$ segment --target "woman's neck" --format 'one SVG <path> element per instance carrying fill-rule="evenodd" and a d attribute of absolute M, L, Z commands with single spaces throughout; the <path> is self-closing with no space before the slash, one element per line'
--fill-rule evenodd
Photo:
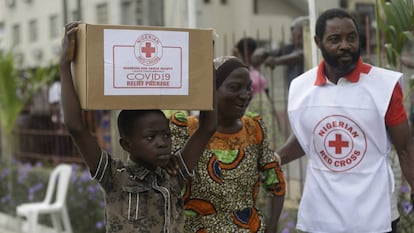
<path fill-rule="evenodd" d="M 217 132 L 229 134 L 236 133 L 242 129 L 242 123 L 241 119 L 233 119 L 229 120 L 219 119 L 218 122 Z"/>

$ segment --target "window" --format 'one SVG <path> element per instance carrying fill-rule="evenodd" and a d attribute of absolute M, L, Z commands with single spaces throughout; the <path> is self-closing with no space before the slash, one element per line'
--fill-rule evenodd
<path fill-rule="evenodd" d="M 143 25 L 144 23 L 144 8 L 143 4 L 144 4 L 142 0 L 135 0 L 136 4 L 135 8 L 134 13 L 136 16 L 135 23 L 138 25 Z"/>
<path fill-rule="evenodd" d="M 96 7 L 97 19 L 97 23 L 102 24 L 108 24 L 109 22 L 108 5 L 105 3 L 101 4 L 98 4 Z"/>
<path fill-rule="evenodd" d="M 121 24 L 126 24 L 128 25 L 135 24 L 134 15 L 134 8 L 131 1 L 123 1 L 121 4 Z"/>
<path fill-rule="evenodd" d="M 359 32 L 360 40 L 360 45 L 363 52 L 365 52 L 368 45 L 371 49 L 376 43 L 374 35 L 370 37 L 367 35 L 371 34 L 371 35 L 375 34 L 375 27 L 374 29 L 373 25 L 375 22 L 375 6 L 374 4 L 364 3 L 356 3 L 354 16 L 358 23 L 360 28 L 360 34 Z M 369 32 L 369 34 L 367 34 L 367 29 Z M 369 39 L 371 41 L 366 41 Z"/>
<path fill-rule="evenodd" d="M 21 43 L 20 26 L 19 24 L 16 24 L 12 26 L 12 41 L 13 45 L 17 45 Z"/>
<path fill-rule="evenodd" d="M 5 26 L 4 22 L 0 22 L 0 54 L 4 48 L 4 44 L 5 30 Z"/>
<path fill-rule="evenodd" d="M 38 40 L 38 25 L 36 20 L 33 20 L 29 21 L 29 40 L 30 42 L 34 42 Z"/>
<path fill-rule="evenodd" d="M 59 37 L 59 30 L 58 15 L 53 15 L 49 17 L 50 25 L 50 38 L 54 39 L 55 38 Z"/>
<path fill-rule="evenodd" d="M 78 9 L 76 9 L 71 12 L 71 16 L 73 21 L 79 21 L 80 19 L 80 17 Z"/>
<path fill-rule="evenodd" d="M 0 36 L 4 35 L 5 31 L 5 23 L 4 22 L 0 22 Z"/>
<path fill-rule="evenodd" d="M 253 12 L 255 15 L 258 14 L 259 10 L 258 9 L 258 0 L 254 0 L 253 3 Z"/>

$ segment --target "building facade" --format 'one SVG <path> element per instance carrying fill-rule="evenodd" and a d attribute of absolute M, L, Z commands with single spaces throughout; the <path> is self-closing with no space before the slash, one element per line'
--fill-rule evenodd
<path fill-rule="evenodd" d="M 99 24 L 123 24 L 180 27 L 214 28 L 218 36 L 216 46 L 216 56 L 223 55 L 229 53 L 235 41 L 246 35 L 258 38 L 266 38 L 269 43 L 269 38 L 273 38 L 272 46 L 276 46 L 279 41 L 287 37 L 289 25 L 293 18 L 307 14 L 307 2 L 303 0 L 284 1 L 280 0 L 111 0 L 59 0 L 55 1 L 41 0 L 2 0 L 0 14 L 0 49 L 13 52 L 21 68 L 30 68 L 49 65 L 57 62 L 64 25 L 69 21 L 80 20 L 86 23 Z M 284 36 L 282 30 L 286 31 Z"/>

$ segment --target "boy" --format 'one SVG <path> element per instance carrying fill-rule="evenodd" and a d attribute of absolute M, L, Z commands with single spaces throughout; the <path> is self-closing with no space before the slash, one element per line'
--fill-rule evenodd
<path fill-rule="evenodd" d="M 75 143 L 90 170 L 92 177 L 99 182 L 105 194 L 106 208 L 106 232 L 182 232 L 184 221 L 181 197 L 181 189 L 186 179 L 193 175 L 192 170 L 216 128 L 216 111 L 210 111 L 200 112 L 200 125 L 195 134 L 187 142 L 182 149 L 175 152 L 179 165 L 177 169 L 180 174 L 176 177 L 170 176 L 162 167 L 166 166 L 172 157 L 171 152 L 172 144 L 168 120 L 160 110 L 122 110 L 118 118 L 118 127 L 121 139 L 120 143 L 123 149 L 129 153 L 129 159 L 124 163 L 114 159 L 105 151 L 101 149 L 95 139 L 84 125 L 82 121 L 80 104 L 74 88 L 70 66 L 74 58 L 75 48 L 75 36 L 79 22 L 73 22 L 66 25 L 60 64 L 60 70 L 62 90 L 62 102 L 65 124 Z"/>

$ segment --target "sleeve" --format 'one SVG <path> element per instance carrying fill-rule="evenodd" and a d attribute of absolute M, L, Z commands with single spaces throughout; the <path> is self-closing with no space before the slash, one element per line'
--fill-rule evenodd
<path fill-rule="evenodd" d="M 176 156 L 177 160 L 179 166 L 178 171 L 180 175 L 180 181 L 186 181 L 194 176 L 194 171 L 190 171 L 187 167 L 187 165 L 181 155 L 181 150 L 184 146 L 189 137 L 192 132 L 192 127 L 196 121 L 194 117 L 187 117 L 186 113 L 181 112 L 177 112 L 170 117 L 170 127 L 172 138 L 172 150 Z"/>
<path fill-rule="evenodd" d="M 188 130 L 188 122 L 186 114 L 182 112 L 177 112 L 170 117 L 170 127 L 172 139 L 172 151 L 175 153 L 182 148 L 189 137 Z"/>
<path fill-rule="evenodd" d="M 116 171 L 117 167 L 119 167 L 119 165 L 120 161 L 112 159 L 110 155 L 104 150 L 102 150 L 99 162 L 95 174 L 91 174 L 91 178 L 98 182 L 105 191 L 108 192 L 113 189 L 113 185 L 114 175 Z"/>
<path fill-rule="evenodd" d="M 385 122 L 386 126 L 391 127 L 399 124 L 405 120 L 407 119 L 407 115 L 403 102 L 403 96 L 401 86 L 397 83 L 394 88 L 388 108 L 385 117 Z"/>
<path fill-rule="evenodd" d="M 270 147 L 267 137 L 266 129 L 262 120 L 261 117 L 256 117 L 257 129 L 258 132 L 257 135 L 258 142 L 261 148 L 261 154 L 259 164 L 261 169 L 263 173 L 263 178 L 262 182 L 263 186 L 267 191 L 269 195 L 280 196 L 285 195 L 286 188 L 284 176 L 283 172 L 272 149 Z"/>

